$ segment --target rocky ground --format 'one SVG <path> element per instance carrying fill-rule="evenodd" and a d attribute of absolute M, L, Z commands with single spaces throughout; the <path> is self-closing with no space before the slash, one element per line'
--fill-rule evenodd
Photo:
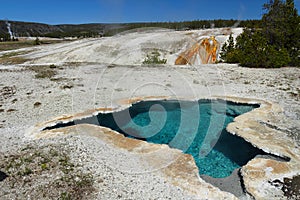
<path fill-rule="evenodd" d="M 254 69 L 240 67 L 236 65 L 222 64 L 189 66 L 159 65 L 120 65 L 119 61 L 115 63 L 100 62 L 100 58 L 95 62 L 80 61 L 70 62 L 54 62 L 58 55 L 67 57 L 67 61 L 72 58 L 64 51 L 55 55 L 52 63 L 49 55 L 53 53 L 53 48 L 59 49 L 77 45 L 69 43 L 22 50 L 31 52 L 25 64 L 13 64 L 14 59 L 8 61 L 12 64 L 0 65 L 0 192 L 1 199 L 137 199 L 201 199 L 201 198 L 168 181 L 157 172 L 132 173 L 122 170 L 126 166 L 134 166 L 135 160 L 124 160 L 121 155 L 123 151 L 112 149 L 110 154 L 106 156 L 108 145 L 90 136 L 74 135 L 69 135 L 46 139 L 33 140 L 25 136 L 35 124 L 66 114 L 78 113 L 90 109 L 101 107 L 116 107 L 120 99 L 125 99 L 142 96 L 171 96 L 175 98 L 188 97 L 196 99 L 214 96 L 233 96 L 260 99 L 277 103 L 283 108 L 282 118 L 276 120 L 275 128 L 284 131 L 300 146 L 300 127 L 300 69 L 287 67 L 278 69 Z M 236 191 L 240 198 L 251 198 Z M 112 164 L 106 161 L 110 159 L 115 160 Z M 93 39 L 93 43 L 101 42 Z M 84 44 L 83 40 L 76 43 Z"/>

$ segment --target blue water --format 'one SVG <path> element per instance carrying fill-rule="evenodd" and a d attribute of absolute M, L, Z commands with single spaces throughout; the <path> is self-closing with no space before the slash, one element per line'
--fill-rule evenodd
<path fill-rule="evenodd" d="M 217 178 L 229 176 L 233 170 L 246 164 L 250 159 L 263 152 L 241 138 L 228 133 L 225 129 L 228 123 L 232 122 L 235 117 L 258 107 L 258 105 L 240 104 L 217 100 L 183 101 L 172 101 L 146 101 L 137 103 L 131 106 L 128 110 L 113 114 L 99 114 L 98 118 L 100 125 L 108 127 L 122 133 L 128 137 L 145 140 L 152 143 L 161 144 L 168 144 L 170 147 L 180 149 L 184 152 L 193 156 L 199 169 L 199 173 L 208 175 Z"/>
<path fill-rule="evenodd" d="M 259 105 L 243 104 L 238 104 L 221 100 L 178 101 L 166 100 L 162 101 L 145 101 L 134 104 L 128 109 L 116 113 L 100 114 L 97 117 L 100 126 L 108 127 L 121 133 L 128 137 L 139 139 L 158 144 L 166 144 L 173 148 L 177 148 L 188 154 L 191 154 L 195 160 L 196 164 L 199 169 L 199 174 L 204 174 L 215 178 L 228 177 L 235 169 L 244 165 L 258 154 L 264 154 L 262 151 L 254 147 L 243 139 L 228 133 L 226 129 L 227 124 L 233 121 L 235 117 L 242 114 L 250 111 L 255 108 L 259 107 Z M 76 124 L 84 122 L 77 121 Z M 84 124 L 89 120 L 85 119 Z"/>

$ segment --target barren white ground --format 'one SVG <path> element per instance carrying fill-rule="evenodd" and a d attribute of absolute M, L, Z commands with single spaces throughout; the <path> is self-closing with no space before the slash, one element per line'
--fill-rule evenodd
<path fill-rule="evenodd" d="M 258 69 L 244 68 L 237 65 L 222 64 L 186 66 L 173 66 L 176 55 L 202 37 L 216 35 L 217 40 L 223 43 L 228 36 L 223 29 L 184 32 L 164 31 L 134 33 L 130 33 L 110 38 L 87 39 L 66 43 L 38 47 L 24 50 L 34 50 L 26 56 L 31 59 L 28 63 L 22 65 L 0 66 L 0 89 L 6 86 L 15 86 L 17 92 L 10 97 L 0 99 L 0 138 L 0 153 L 13 152 L 20 147 L 30 142 L 24 135 L 34 125 L 61 115 L 82 112 L 86 110 L 101 107 L 114 107 L 118 105 L 118 100 L 141 96 L 173 96 L 174 98 L 189 97 L 196 99 L 214 96 L 232 96 L 261 99 L 277 103 L 285 110 L 281 117 L 276 120 L 276 126 L 283 130 L 299 145 L 300 115 L 300 69 L 287 67 L 278 69 Z M 90 137 L 80 136 L 65 136 L 67 137 L 37 141 L 41 144 L 61 142 L 73 150 L 70 154 L 72 158 L 76 162 L 82 163 L 84 170 L 91 172 L 95 176 L 97 191 L 92 198 L 99 199 L 198 199 L 202 199 L 166 181 L 163 176 L 156 172 L 138 173 L 130 173 L 120 170 L 127 166 L 135 166 L 136 161 L 133 157 L 129 159 L 116 149 L 110 149 L 110 154 L 106 154 L 108 146 Z M 140 65 L 146 54 L 154 50 L 159 50 L 164 58 L 168 58 L 168 65 Z M 53 63 L 58 67 L 51 70 L 58 72 L 52 79 L 35 77 L 36 72 L 29 70 L 26 66 L 33 65 L 47 67 Z M 0 197 L 6 198 L 18 196 L 24 198 L 21 193 L 27 194 L 28 188 L 24 187 L 17 191 L 0 191 Z M 113 166 L 103 161 L 111 159 L 115 161 Z M 234 34 L 240 33 L 242 29 L 235 29 Z M 41 102 L 41 106 L 33 106 L 37 102 Z M 141 171 L 143 166 L 136 166 Z"/>

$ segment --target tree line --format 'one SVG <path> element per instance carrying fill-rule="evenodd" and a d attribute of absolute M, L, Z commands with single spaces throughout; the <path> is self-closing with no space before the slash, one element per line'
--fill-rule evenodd
<path fill-rule="evenodd" d="M 236 20 L 232 19 L 228 20 L 221 19 L 218 19 L 214 20 L 196 20 L 192 21 L 170 22 L 159 22 L 137 23 L 130 23 L 120 24 L 123 25 L 119 28 L 105 31 L 103 36 L 110 36 L 126 31 L 139 28 L 146 28 L 153 27 L 171 29 L 179 31 L 182 30 L 193 30 L 200 29 L 213 28 L 234 27 L 258 28 L 262 27 L 262 21 L 260 20 Z"/>
<path fill-rule="evenodd" d="M 53 31 L 47 31 L 44 33 L 40 30 L 43 25 L 42 24 L 38 26 L 37 30 L 35 30 L 36 25 L 28 24 L 32 27 L 30 35 L 32 37 L 47 37 L 58 38 L 73 37 L 82 38 L 91 37 L 108 36 L 112 36 L 116 34 L 134 29 L 141 28 L 153 27 L 170 29 L 177 30 L 190 30 L 210 28 L 236 27 L 258 28 L 262 27 L 262 20 L 243 20 L 241 21 L 232 19 L 228 20 L 220 19 L 214 20 L 196 20 L 192 21 L 170 22 L 158 22 L 136 23 L 107 24 L 92 24 L 70 25 L 56 25 L 57 30 Z M 3 26 L 0 32 L 0 37 L 2 41 L 9 41 L 12 39 L 8 33 L 5 26 Z M 25 30 L 26 23 L 24 23 L 20 29 L 15 30 L 18 37 L 28 37 L 28 33 L 27 29 Z"/>
<path fill-rule="evenodd" d="M 293 0 L 288 0 L 284 1 L 280 0 L 270 0 L 262 6 L 265 12 L 261 20 L 262 28 L 245 28 L 243 33 L 238 36 L 235 41 L 231 35 L 226 43 L 223 45 L 221 53 L 221 58 L 224 62 L 231 63 L 240 63 L 240 65 L 248 67 L 267 67 L 300 66 L 300 18 Z"/>

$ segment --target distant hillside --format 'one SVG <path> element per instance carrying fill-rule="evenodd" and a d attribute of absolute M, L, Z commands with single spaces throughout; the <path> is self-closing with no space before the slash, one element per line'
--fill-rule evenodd
<path fill-rule="evenodd" d="M 220 20 L 201 20 L 178 22 L 166 22 L 144 23 L 134 23 L 112 24 L 95 23 L 91 24 L 78 24 L 74 25 L 70 24 L 52 25 L 37 23 L 28 22 L 8 21 L 0 20 L 0 38 L 4 38 L 4 40 L 8 40 L 13 37 L 33 37 L 42 36 L 62 38 L 63 37 L 96 37 L 100 35 L 103 36 L 109 36 L 128 30 L 136 28 L 147 27 L 156 27 L 167 28 L 176 30 L 199 29 L 213 27 L 261 27 L 261 20 L 249 20 L 245 21 L 229 20 Z"/>
<path fill-rule="evenodd" d="M 63 31 L 64 34 L 63 35 L 69 36 L 73 36 L 77 37 L 81 36 L 90 37 L 101 35 L 103 36 L 104 35 L 108 32 L 110 31 L 117 30 L 124 28 L 126 28 L 126 25 L 124 24 L 106 24 L 96 23 L 93 23 L 89 24 L 84 24 L 74 25 L 68 24 L 56 25 L 59 29 Z M 56 36 L 55 35 L 55 33 L 52 33 L 52 35 Z M 47 34 L 49 35 L 47 36 L 51 36 L 51 34 Z"/>
<path fill-rule="evenodd" d="M 88 24 L 72 25 L 68 24 L 58 25 L 51 25 L 39 23 L 25 22 L 12 21 L 8 21 L 0 20 L 0 37 L 5 38 L 10 38 L 9 27 L 11 32 L 12 36 L 17 37 L 35 37 L 39 36 L 58 37 L 92 37 L 100 35 L 105 33 L 105 31 L 110 31 L 114 29 L 120 29 L 125 25 L 111 24 Z"/>
<path fill-rule="evenodd" d="M 10 26 L 11 31 L 14 36 L 18 37 L 37 36 L 43 35 L 54 32 L 64 32 L 58 26 L 54 26 L 46 24 L 38 23 L 24 22 L 12 21 L 6 22 L 8 21 L 2 21 L 1 19 L 0 24 L 0 35 L 4 35 L 9 34 L 8 30 L 8 26 Z"/>

